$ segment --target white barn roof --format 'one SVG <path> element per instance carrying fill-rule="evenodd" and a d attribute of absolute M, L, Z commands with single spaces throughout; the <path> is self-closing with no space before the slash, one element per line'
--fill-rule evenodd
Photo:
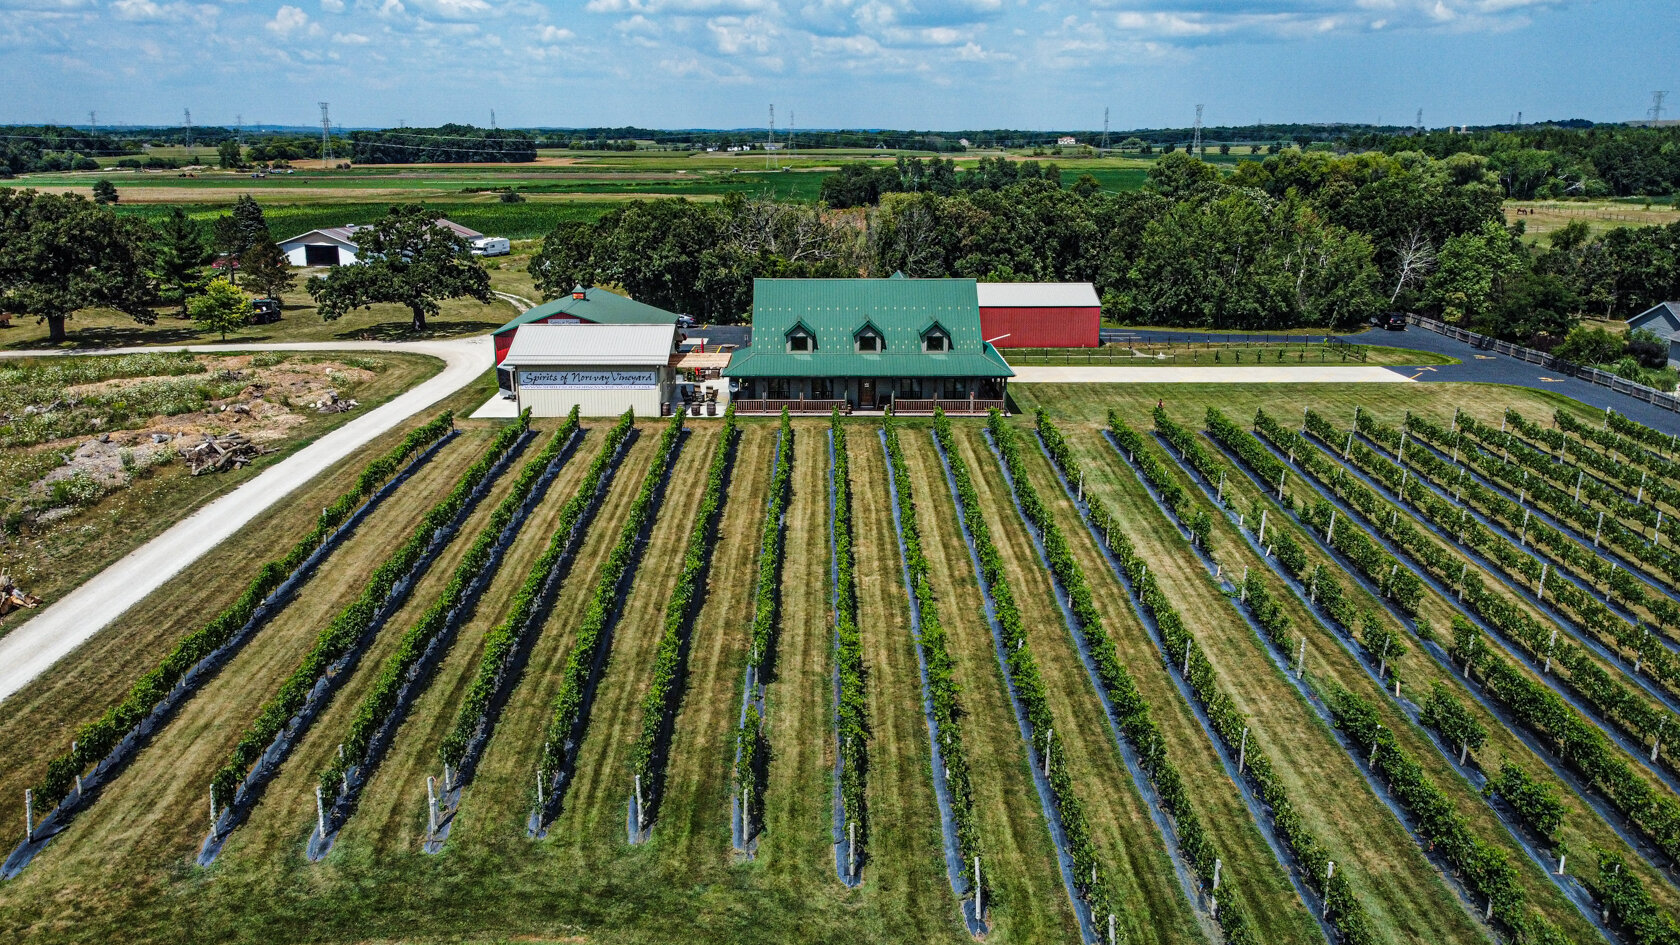
<path fill-rule="evenodd" d="M 1092 283 L 990 283 L 982 282 L 977 284 L 978 304 L 980 308 L 1037 308 L 1100 307 L 1101 303 Z"/>
<path fill-rule="evenodd" d="M 367 225 L 349 224 L 343 226 L 318 228 L 281 241 L 279 245 L 311 243 L 332 242 L 348 247 L 354 247 L 353 234 Z M 440 217 L 436 222 L 437 226 L 451 231 L 469 240 L 483 237 L 482 233 Z M 311 237 L 320 237 L 320 239 L 308 239 Z"/>
<path fill-rule="evenodd" d="M 597 366 L 667 366 L 676 347 L 676 329 L 674 325 L 559 325 L 531 324 L 520 327 L 503 362 L 503 366 L 545 366 L 568 365 Z"/>

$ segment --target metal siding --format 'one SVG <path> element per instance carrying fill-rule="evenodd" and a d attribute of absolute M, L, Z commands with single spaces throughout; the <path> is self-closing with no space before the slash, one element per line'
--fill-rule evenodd
<path fill-rule="evenodd" d="M 518 404 L 520 409 L 531 408 L 534 417 L 564 417 L 575 403 L 583 417 L 617 417 L 627 409 L 633 409 L 638 417 L 658 417 L 661 413 L 662 405 L 669 400 L 671 386 L 668 372 L 662 374 L 659 384 L 652 389 L 582 390 L 572 391 L 561 389 L 518 390 Z"/>
<path fill-rule="evenodd" d="M 1095 347 L 1099 345 L 1100 307 L 1080 308 L 1037 308 L 1012 307 L 1008 308 L 980 308 L 981 334 L 999 348 L 1048 347 Z"/>

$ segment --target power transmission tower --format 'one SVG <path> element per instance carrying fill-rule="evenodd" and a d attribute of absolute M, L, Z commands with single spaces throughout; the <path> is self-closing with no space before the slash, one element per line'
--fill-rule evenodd
<path fill-rule="evenodd" d="M 243 123 L 242 114 L 236 114 L 236 143 L 242 147 L 243 141 Z"/>
<path fill-rule="evenodd" d="M 789 116 L 789 125 L 787 133 L 787 147 L 791 155 L 796 153 L 795 129 L 796 127 L 796 113 L 790 109 Z"/>
<path fill-rule="evenodd" d="M 1416 131 L 1420 134 L 1423 132 L 1423 118 L 1422 120 L 1423 111 L 1421 107 L 1417 109 L 1415 124 Z"/>
<path fill-rule="evenodd" d="M 490 115 L 490 123 L 492 131 L 497 129 L 497 124 L 495 110 L 491 108 Z"/>
<path fill-rule="evenodd" d="M 322 158 L 323 168 L 327 167 L 331 159 L 330 131 L 329 102 L 318 102 L 321 113 L 322 141 Z"/>
<path fill-rule="evenodd" d="M 89 130 L 90 138 L 96 137 L 97 133 L 96 112 L 90 109 L 89 114 Z"/>
<path fill-rule="evenodd" d="M 1109 108 L 1105 106 L 1104 115 L 1102 143 L 1102 151 L 1105 152 L 1109 149 Z"/>
<path fill-rule="evenodd" d="M 766 152 L 766 169 L 771 168 L 771 146 L 774 136 L 774 106 L 772 102 L 769 106 L 769 121 L 765 148 Z"/>
<path fill-rule="evenodd" d="M 1664 100 L 1668 91 L 1652 91 L 1652 100 L 1653 104 L 1649 110 L 1652 124 L 1655 125 L 1661 121 L 1664 108 Z"/>
<path fill-rule="evenodd" d="M 184 109 L 184 123 L 186 138 L 186 146 L 189 152 L 189 157 L 192 157 L 193 141 L 193 127 L 190 109 Z"/>
<path fill-rule="evenodd" d="M 1192 153 L 1198 157 L 1202 156 L 1201 140 L 1203 108 L 1203 104 L 1197 104 L 1192 147 Z"/>
<path fill-rule="evenodd" d="M 1519 110 L 1516 116 L 1516 124 L 1518 128 L 1521 128 L 1523 124 L 1523 112 Z"/>

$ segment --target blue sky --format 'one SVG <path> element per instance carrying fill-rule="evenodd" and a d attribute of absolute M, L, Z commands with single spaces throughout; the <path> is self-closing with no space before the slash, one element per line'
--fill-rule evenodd
<path fill-rule="evenodd" d="M 659 127 L 760 127 L 772 101 L 781 125 L 914 128 L 1096 128 L 1108 106 L 1113 127 L 1186 126 L 1201 101 L 1208 125 L 1280 121 L 1410 121 L 1420 106 L 1427 125 L 1570 117 L 1615 120 L 1642 117 L 1653 89 L 1675 89 L 1672 117 L 1680 117 L 1680 3 L 1603 0 L 781 0 L 0 0 L 0 122 L 86 122 L 90 108 L 103 124 L 178 123 L 186 106 L 199 124 L 318 122 L 317 101 L 331 101 L 334 120 L 348 126 L 488 122 L 493 108 L 502 126 L 629 124 Z"/>

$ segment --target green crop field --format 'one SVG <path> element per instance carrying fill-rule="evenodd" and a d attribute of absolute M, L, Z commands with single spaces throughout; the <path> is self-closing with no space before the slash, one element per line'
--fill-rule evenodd
<path fill-rule="evenodd" d="M 1395 428 L 1411 413 L 1445 427 L 1459 410 L 1491 425 L 1510 407 L 1539 422 L 1603 417 L 1542 391 L 1457 385 L 1018 385 L 1011 388 L 1021 414 L 995 422 L 953 417 L 942 446 L 929 419 L 895 420 L 902 467 L 889 459 L 879 416 L 844 419 L 852 514 L 831 534 L 829 421 L 794 421 L 783 543 L 763 542 L 779 430 L 771 418 L 741 418 L 733 445 L 716 419 L 689 418 L 660 479 L 663 420 L 642 419 L 621 454 L 609 448 L 610 421 L 585 420 L 574 448 L 508 527 L 511 542 L 443 642 L 420 659 L 380 751 L 355 763 L 355 803 L 331 810 L 333 846 L 318 862 L 309 856 L 320 785 L 364 700 L 394 684 L 380 674 L 493 520 L 562 421 L 544 419 L 410 578 L 412 592 L 360 640 L 258 786 L 236 796 L 214 862 L 197 864 L 210 823 L 210 781 L 288 677 L 433 507 L 477 473 L 506 422 L 471 421 L 371 510 L 286 602 L 184 695 L 114 773 L 102 775 L 55 835 L 0 887 L 0 936 L 30 942 L 512 941 L 967 942 L 973 862 L 949 875 L 945 818 L 960 807 L 983 876 L 987 942 L 1107 941 L 1110 912 L 1121 942 L 1326 942 L 1326 929 L 1370 943 L 1589 942 L 1636 921 L 1680 910 L 1655 811 L 1678 809 L 1670 769 L 1610 740 L 1590 772 L 1512 692 L 1570 693 L 1584 730 L 1621 731 L 1635 702 L 1656 705 L 1618 660 L 1596 662 L 1605 681 L 1633 690 L 1618 708 L 1575 690 L 1585 663 L 1541 669 L 1510 657 L 1522 626 L 1556 627 L 1565 642 L 1588 629 L 1478 557 L 1463 568 L 1487 589 L 1464 599 L 1408 577 L 1441 566 L 1404 529 L 1426 529 L 1425 508 L 1351 502 L 1327 530 L 1322 495 L 1351 488 L 1340 449 L 1287 439 L 1305 410 L 1349 428 L 1356 412 Z M 23 791 L 47 798 L 48 764 L 186 636 L 204 625 L 407 430 L 392 430 L 169 582 L 0 707 L 0 818 L 11 844 L 24 838 Z M 869 832 L 855 887 L 841 882 L 834 824 L 836 645 L 830 542 L 845 539 L 854 559 Z M 746 847 L 732 844 L 732 805 L 744 787 L 734 763 L 762 564 L 771 576 L 774 651 L 764 662 L 761 786 Z M 905 553 L 921 556 L 922 601 L 936 601 L 958 712 L 934 750 L 910 593 Z M 720 449 L 728 468 L 715 534 L 699 546 L 705 582 L 687 611 L 667 612 Z M 655 679 L 676 687 L 653 785 L 631 775 Z M 439 754 L 463 706 L 485 705 L 483 740 L 446 784 Z M 475 702 L 474 677 L 505 620 L 527 614 L 494 698 Z M 1543 823 L 1524 797 L 1487 798 L 1481 788 L 1506 770 L 1552 790 L 1562 821 Z M 559 710 L 579 722 L 558 781 L 537 774 Z M 961 754 L 971 792 L 954 808 L 933 759 Z M 628 807 L 639 789 L 658 797 L 642 843 L 628 837 Z M 1468 682 L 1459 637 L 1471 616 L 1486 622 Z M 913 502 L 916 542 L 905 538 L 891 486 Z M 428 777 L 447 790 L 437 835 L 428 811 Z M 1637 563 L 1640 580 L 1671 594 L 1655 563 Z M 548 811 L 542 837 L 528 834 L 540 789 Z M 483 383 L 449 405 L 483 399 Z"/>

